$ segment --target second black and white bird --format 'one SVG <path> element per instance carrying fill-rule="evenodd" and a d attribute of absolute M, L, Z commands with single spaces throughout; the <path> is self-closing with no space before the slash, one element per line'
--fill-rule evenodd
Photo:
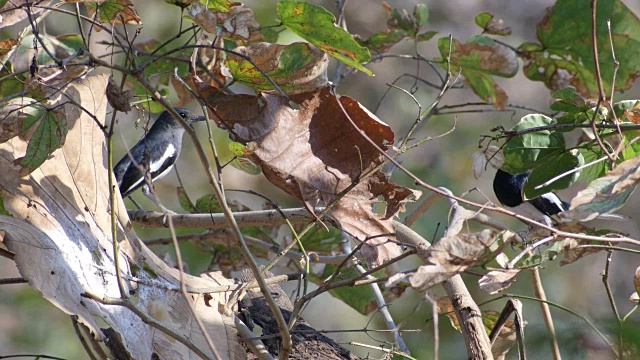
<path fill-rule="evenodd" d="M 117 164 L 114 168 L 114 174 L 123 199 L 128 196 L 136 190 L 141 187 L 144 194 L 164 210 L 166 210 L 153 196 L 150 191 L 148 181 L 145 181 L 145 174 L 150 177 L 150 182 L 155 182 L 168 174 L 172 169 L 181 152 L 183 135 L 185 130 L 181 125 L 168 111 L 164 111 L 158 118 L 143 138 L 134 146 L 128 152 Z M 194 122 L 206 120 L 204 116 L 192 116 L 189 110 L 181 108 L 174 109 L 187 124 Z"/>
<path fill-rule="evenodd" d="M 569 210 L 569 203 L 562 200 L 553 192 L 546 193 L 536 198 L 527 201 L 523 200 L 523 187 L 531 172 L 513 175 L 500 169 L 498 169 L 493 182 L 493 188 L 497 198 L 505 206 L 518 209 L 521 214 L 551 227 L 552 223 L 550 216 Z"/>

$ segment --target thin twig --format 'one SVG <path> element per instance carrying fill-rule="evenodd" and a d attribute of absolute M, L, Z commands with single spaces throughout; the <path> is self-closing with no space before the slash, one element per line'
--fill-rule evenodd
<path fill-rule="evenodd" d="M 545 301 L 547 301 L 545 292 L 542 284 L 538 267 L 531 269 L 532 281 L 535 295 L 538 299 L 542 300 L 539 304 L 548 333 L 550 338 L 552 355 L 554 360 L 560 360 L 561 356 L 555 329 L 550 311 L 549 306 Z"/>

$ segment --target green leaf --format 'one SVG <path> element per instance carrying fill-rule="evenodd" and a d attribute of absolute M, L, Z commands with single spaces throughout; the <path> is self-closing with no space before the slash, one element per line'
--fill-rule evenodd
<path fill-rule="evenodd" d="M 240 3 L 227 0 L 200 0 L 201 4 L 207 5 L 208 9 L 214 12 L 228 12 L 231 7 L 241 4 Z"/>
<path fill-rule="evenodd" d="M 263 35 L 263 39 L 262 41 L 269 43 L 276 43 L 278 40 L 279 36 L 279 32 L 274 29 L 270 27 L 266 28 L 262 28 L 258 30 Z"/>
<path fill-rule="evenodd" d="M 236 156 L 241 157 L 245 155 L 246 147 L 246 146 L 240 143 L 236 142 L 232 142 L 227 146 L 229 146 L 229 150 Z"/>
<path fill-rule="evenodd" d="M 370 61 L 370 55 L 369 50 L 359 45 L 350 34 L 340 27 L 335 26 L 335 17 L 328 11 L 322 7 L 301 1 L 287 0 L 280 0 L 277 5 L 278 15 L 283 25 L 288 29 L 300 36 L 331 56 L 363 72 L 369 76 L 374 74 L 360 64 Z"/>
<path fill-rule="evenodd" d="M 78 34 L 63 34 L 65 35 L 60 35 L 55 38 L 62 44 L 67 47 L 70 53 L 75 53 L 79 49 L 84 49 L 84 44 L 82 36 Z"/>
<path fill-rule="evenodd" d="M 474 19 L 476 24 L 483 29 L 483 33 L 503 36 L 510 35 L 512 31 L 510 27 L 505 26 L 503 21 L 500 19 L 496 19 L 492 13 L 486 12 L 481 12 L 476 15 Z"/>
<path fill-rule="evenodd" d="M 562 133 L 556 131 L 544 130 L 525 134 L 511 138 L 504 146 L 503 151 L 505 159 L 502 169 L 512 174 L 518 174 L 523 173 L 535 167 L 535 163 L 544 159 L 550 156 L 556 156 L 561 152 L 565 152 L 565 142 Z M 519 122 L 512 130 L 517 131 L 551 125 L 552 119 L 544 115 L 538 114 L 532 114 L 524 117 Z"/>
<path fill-rule="evenodd" d="M 591 10 L 589 1 L 575 0 L 558 1 L 547 12 L 543 19 L 537 26 L 537 37 L 540 44 L 525 43 L 519 47 L 522 52 L 518 54 L 525 60 L 524 73 L 529 79 L 544 82 L 549 89 L 557 89 L 570 84 L 574 86 L 579 94 L 586 98 L 598 98 L 598 90 L 593 53 L 591 27 Z M 640 71 L 640 20 L 619 0 L 597 2 L 596 28 L 598 55 L 601 72 L 601 78 L 605 94 L 610 94 L 614 69 L 607 26 L 607 20 L 611 21 L 611 36 L 616 57 L 620 65 L 615 80 L 616 91 L 621 91 L 630 88 Z"/>
<path fill-rule="evenodd" d="M 196 202 L 195 207 L 199 213 L 221 213 L 222 209 L 215 195 L 216 194 L 207 194 L 197 199 Z"/>
<path fill-rule="evenodd" d="M 4 7 L 8 1 L 9 0 L 0 0 L 0 8 Z"/>
<path fill-rule="evenodd" d="M 287 45 L 258 43 L 243 47 L 237 51 L 246 56 L 237 56 L 233 53 L 227 57 L 226 64 L 234 80 L 263 92 L 275 90 L 273 84 L 268 80 L 267 76 L 288 94 L 312 91 L 320 87 L 326 86 L 326 70 L 327 58 L 326 54 L 306 42 L 297 42 Z M 251 58 L 250 62 L 245 57 Z M 277 61 L 273 60 L 277 57 Z"/>
<path fill-rule="evenodd" d="M 188 212 L 193 214 L 199 212 L 196 208 L 192 203 L 188 195 L 184 189 L 183 187 L 177 187 L 176 191 L 178 196 L 179 202 L 182 208 L 183 209 Z"/>
<path fill-rule="evenodd" d="M 9 216 L 9 217 L 13 217 L 13 215 L 5 209 L 4 204 L 4 200 L 1 195 L 0 198 L 0 215 Z M 0 7 L 2 7 L 1 4 Z"/>
<path fill-rule="evenodd" d="M 504 109 L 508 98 L 504 90 L 497 85 L 491 76 L 512 77 L 518 72 L 518 64 L 515 52 L 487 37 L 480 35 L 471 37 L 464 45 L 454 38 L 451 44 L 448 38 L 439 38 L 438 43 L 439 51 L 445 59 L 450 56 L 452 72 L 457 73 L 460 68 L 466 83 L 478 96 L 486 101 L 491 100 L 496 109 Z M 446 68 L 446 63 L 441 63 L 442 68 Z M 451 47 L 451 54 L 448 53 Z"/>
<path fill-rule="evenodd" d="M 493 15 L 491 13 L 487 12 L 480 12 L 475 16 L 474 20 L 477 25 L 483 29 L 485 29 L 489 22 L 493 19 Z"/>
<path fill-rule="evenodd" d="M 64 120 L 59 120 L 54 112 L 45 110 L 43 116 L 41 108 L 33 114 L 28 114 L 23 122 L 23 132 L 39 123 L 30 139 L 25 156 L 18 159 L 21 166 L 29 173 L 41 165 L 51 153 L 61 146 L 67 133 L 67 128 Z M 42 108 L 39 104 L 33 107 Z"/>
<path fill-rule="evenodd" d="M 528 200 L 533 199 L 551 191 L 565 189 L 575 182 L 578 178 L 580 172 L 575 172 L 569 175 L 564 176 L 546 186 L 536 189 L 537 186 L 542 184 L 555 177 L 565 173 L 575 168 L 584 164 L 584 159 L 578 151 L 568 152 L 565 151 L 558 154 L 558 155 L 547 158 L 542 165 L 534 168 L 524 185 L 523 190 L 523 199 Z"/>
<path fill-rule="evenodd" d="M 439 33 L 436 31 L 427 31 L 425 32 L 420 34 L 416 37 L 416 41 L 420 42 L 425 41 L 427 41 L 431 39 L 436 35 Z"/>
<path fill-rule="evenodd" d="M 238 157 L 233 160 L 230 164 L 235 168 L 251 175 L 259 175 L 261 172 L 261 168 L 248 159 L 246 158 L 238 158 Z"/>
<path fill-rule="evenodd" d="M 401 41 L 407 37 L 406 33 L 401 30 L 387 30 L 389 31 L 375 33 L 368 39 L 361 44 L 370 49 L 378 52 L 383 53 L 387 51 L 393 46 Z"/>
<path fill-rule="evenodd" d="M 596 179 L 605 175 L 608 164 L 608 161 L 601 161 L 583 169 L 580 173 L 579 181 L 583 181 L 589 183 Z M 579 150 L 582 155 L 584 159 L 585 163 L 590 163 L 605 156 L 600 149 L 596 146 L 592 146 L 589 148 L 579 148 Z"/>
<path fill-rule="evenodd" d="M 307 251 L 312 251 L 329 253 L 335 249 L 340 243 L 342 239 L 342 232 L 338 229 L 330 226 L 328 230 L 321 226 L 315 226 L 304 235 L 301 240 Z"/>
<path fill-rule="evenodd" d="M 429 10 L 427 5 L 425 4 L 417 4 L 414 9 L 414 16 L 418 29 L 426 24 L 428 20 L 429 16 Z"/>
<path fill-rule="evenodd" d="M 341 300 L 350 307 L 362 314 L 367 314 L 377 309 L 377 306 L 374 294 L 368 286 L 357 286 L 355 287 L 341 287 L 331 290 L 330 294 L 336 298 Z M 316 284 L 321 285 L 325 279 L 334 273 L 337 268 L 337 265 L 327 264 L 324 268 L 322 273 L 318 275 L 312 274 L 310 275 L 310 279 Z M 355 277 L 357 274 L 353 268 L 346 270 L 342 270 L 340 274 L 340 279 L 346 279 Z M 383 276 L 385 275 L 377 274 Z"/>
<path fill-rule="evenodd" d="M 550 109 L 554 111 L 558 111 L 572 113 L 576 113 L 583 112 L 589 109 L 590 107 L 580 95 L 576 91 L 575 87 L 567 87 L 557 91 L 552 94 L 552 100 L 550 105 Z"/>

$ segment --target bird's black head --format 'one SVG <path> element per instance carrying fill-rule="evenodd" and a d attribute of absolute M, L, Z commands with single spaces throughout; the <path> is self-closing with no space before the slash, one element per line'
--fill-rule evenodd
<path fill-rule="evenodd" d="M 159 126 L 167 126 L 175 128 L 180 128 L 182 127 L 171 114 L 169 111 L 164 111 L 158 118 L 155 123 Z M 174 109 L 184 121 L 190 124 L 193 122 L 203 121 L 206 120 L 205 116 L 192 115 L 188 109 L 182 108 L 174 108 Z"/>

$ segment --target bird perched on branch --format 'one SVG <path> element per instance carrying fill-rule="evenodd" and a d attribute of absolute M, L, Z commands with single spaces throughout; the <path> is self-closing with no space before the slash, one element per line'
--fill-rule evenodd
<path fill-rule="evenodd" d="M 523 200 L 523 187 L 531 172 L 513 175 L 502 170 L 498 169 L 493 182 L 494 193 L 502 205 L 513 208 L 515 212 L 549 226 L 553 225 L 551 216 L 556 215 L 561 212 L 568 211 L 570 206 L 568 202 L 562 200 L 556 193 L 552 192 L 545 193 L 538 197 L 527 201 Z M 629 220 L 629 217 L 623 215 L 608 213 L 603 213 L 592 219 L 612 221 L 622 221 Z"/>
<path fill-rule="evenodd" d="M 515 208 L 525 216 L 529 217 L 534 220 L 544 223 L 548 226 L 552 226 L 551 216 L 569 210 L 569 203 L 560 199 L 556 193 L 552 192 L 546 193 L 536 198 L 527 201 L 523 200 L 523 187 L 531 172 L 513 175 L 502 170 L 498 169 L 493 182 L 494 193 L 502 205 L 509 207 Z"/>
<path fill-rule="evenodd" d="M 147 133 L 117 164 L 114 168 L 114 173 L 123 199 L 142 186 L 142 193 L 164 210 L 168 211 L 155 199 L 150 190 L 150 184 L 167 175 L 172 169 L 181 151 L 183 135 L 185 130 L 181 125 L 168 111 L 164 111 L 157 119 Z M 189 110 L 181 108 L 174 108 L 180 117 L 188 124 L 207 119 L 203 116 L 192 116 Z"/>

